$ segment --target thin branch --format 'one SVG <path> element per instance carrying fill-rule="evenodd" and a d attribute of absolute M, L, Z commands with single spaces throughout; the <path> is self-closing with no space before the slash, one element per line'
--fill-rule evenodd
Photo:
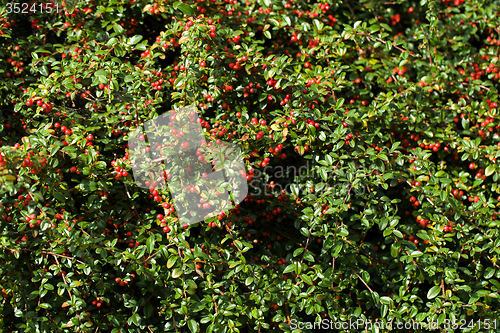
<path fill-rule="evenodd" d="M 481 85 L 479 84 L 478 86 L 483 89 L 488 90 L 486 91 L 490 91 L 491 90 L 483 85 Z M 463 85 L 472 85 L 466 82 L 462 82 Z"/>
<path fill-rule="evenodd" d="M 333 257 L 332 260 L 332 276 L 334 275 L 335 267 L 335 257 Z M 334 282 L 332 278 L 332 280 L 332 289 L 334 286 L 333 287 Z"/>
<path fill-rule="evenodd" d="M 134 206 L 133 205 L 134 212 L 135 212 L 137 217 L 140 219 L 141 223 L 145 223 L 144 222 L 140 215 L 137 211 L 136 207 Z M 128 187 L 126 183 L 127 182 L 123 182 L 125 186 L 126 193 L 130 200 L 131 199 L 132 199 L 128 189 Z"/>
<path fill-rule="evenodd" d="M 41 250 L 40 253 L 45 254 L 61 257 L 68 258 L 66 259 L 76 260 L 78 263 L 85 264 L 85 263 L 73 257 L 71 257 L 55 253 L 48 251 Z M 37 250 L 22 248 L 18 249 L 21 250 L 31 252 L 37 252 Z M 7 247 L 1 246 L 6 249 L 12 251 L 14 250 Z"/>
<path fill-rule="evenodd" d="M 61 275 L 65 284 L 67 285 L 68 284 L 65 277 L 65 274 L 61 271 Z M 61 267 L 57 258 L 57 256 L 53 255 L 57 265 L 59 268 L 61 270 Z M 70 297 L 70 301 L 72 298 L 72 296 L 70 291 L 68 288 L 68 293 Z"/>
<path fill-rule="evenodd" d="M 307 248 L 310 240 L 312 229 L 312 227 L 311 227 L 308 232 L 308 236 L 305 247 L 304 248 L 303 255 L 301 261 L 301 265 L 302 265 L 304 258 L 306 251 L 307 253 Z"/>
<path fill-rule="evenodd" d="M 423 33 L 424 31 L 425 38 L 426 36 L 427 44 L 426 43 L 428 55 L 430 61 L 430 65 L 433 66 L 433 63 L 429 47 L 429 43 L 430 43 L 428 36 L 424 28 L 422 27 L 421 26 Z M 432 76 L 434 77 L 434 73 L 431 71 Z"/>
<path fill-rule="evenodd" d="M 363 283 L 368 289 L 372 294 L 373 292 L 373 291 L 362 278 L 353 268 L 352 270 L 355 274 Z"/>

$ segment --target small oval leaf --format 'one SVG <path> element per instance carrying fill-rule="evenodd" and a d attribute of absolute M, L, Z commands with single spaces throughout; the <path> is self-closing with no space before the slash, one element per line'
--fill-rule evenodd
<path fill-rule="evenodd" d="M 436 297 L 439 293 L 441 289 L 440 286 L 434 286 L 429 290 L 427 295 L 428 299 L 432 299 Z"/>

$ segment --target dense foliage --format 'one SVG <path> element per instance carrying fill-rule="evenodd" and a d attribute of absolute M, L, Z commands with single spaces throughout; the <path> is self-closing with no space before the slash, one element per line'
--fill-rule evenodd
<path fill-rule="evenodd" d="M 500 278 L 499 260 L 499 150 L 498 95 L 500 38 L 498 1 L 385 1 L 223 0 L 177 2 L 134 0 L 75 0 L 14 7 L 14 1 L 0 7 L 0 174 L 0 331 L 5 332 L 299 332 L 297 322 L 367 320 L 392 322 L 439 323 L 441 332 L 454 332 L 453 322 L 465 332 L 494 332 L 485 325 L 498 326 Z M 250 193 L 242 203 L 221 215 L 190 226 L 180 223 L 168 188 L 142 188 L 132 179 L 128 135 L 158 115 L 192 105 L 198 110 L 207 143 L 219 140 L 239 145 L 243 151 Z"/>

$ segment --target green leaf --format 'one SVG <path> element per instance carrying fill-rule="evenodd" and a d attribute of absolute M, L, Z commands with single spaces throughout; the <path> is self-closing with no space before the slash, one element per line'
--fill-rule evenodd
<path fill-rule="evenodd" d="M 392 32 L 392 28 L 388 25 L 384 23 L 380 23 L 381 28 L 382 27 L 390 32 Z"/>
<path fill-rule="evenodd" d="M 69 12 L 67 13 L 72 14 L 75 9 L 76 8 L 79 1 L 80 0 L 66 0 L 65 3 L 65 9 Z"/>
<path fill-rule="evenodd" d="M 304 250 L 304 248 L 302 247 L 300 247 L 296 249 L 293 253 L 293 257 L 296 257 L 300 255 Z"/>
<path fill-rule="evenodd" d="M 273 38 L 272 37 L 271 32 L 269 30 L 265 30 L 267 31 L 264 31 L 264 36 L 269 39 Z"/>
<path fill-rule="evenodd" d="M 53 193 L 54 197 L 58 200 L 62 202 L 66 202 L 66 199 L 64 195 L 60 192 L 57 192 L 57 191 Z"/>
<path fill-rule="evenodd" d="M 189 320 L 188 321 L 188 326 L 190 330 L 192 333 L 196 333 L 199 332 L 199 326 L 197 322 L 195 320 L 191 319 Z"/>
<path fill-rule="evenodd" d="M 177 278 L 181 276 L 183 272 L 181 268 L 175 268 L 172 272 L 172 276 L 173 278 Z"/>
<path fill-rule="evenodd" d="M 318 31 L 318 32 L 322 30 L 324 25 L 323 23 L 316 19 L 314 19 L 313 22 L 314 25 Z"/>
<path fill-rule="evenodd" d="M 190 5 L 178 2 L 173 3 L 174 9 L 178 9 L 182 11 L 185 14 L 189 16 L 193 16 L 195 13 L 195 9 L 192 7 Z"/>
<path fill-rule="evenodd" d="M 491 164 L 487 166 L 485 170 L 485 176 L 487 176 L 487 177 L 493 174 L 494 173 L 496 168 L 495 165 Z"/>
<path fill-rule="evenodd" d="M 303 257 L 305 258 L 303 259 L 310 261 L 310 262 L 314 262 L 315 261 L 313 256 L 310 252 L 306 252 L 308 253 L 305 253 Z"/>
<path fill-rule="evenodd" d="M 154 308 L 151 302 L 147 302 L 144 306 L 143 310 L 144 312 L 145 318 L 149 318 L 153 315 L 154 311 Z"/>
<path fill-rule="evenodd" d="M 245 281 L 245 285 L 248 286 L 253 283 L 254 279 L 254 277 L 247 277 Z"/>
<path fill-rule="evenodd" d="M 147 240 L 146 245 L 148 253 L 151 254 L 153 251 L 155 243 L 155 239 L 154 235 L 151 235 Z"/>
<path fill-rule="evenodd" d="M 341 236 L 345 237 L 349 235 L 349 233 L 347 229 L 345 228 L 339 228 L 337 232 L 339 236 Z"/>
<path fill-rule="evenodd" d="M 94 74 L 94 75 L 99 76 L 107 76 L 108 74 L 108 72 L 102 69 L 97 71 Z"/>
<path fill-rule="evenodd" d="M 301 277 L 303 279 L 305 283 L 309 285 L 313 285 L 313 281 L 312 280 L 308 275 L 304 274 L 302 274 Z"/>
<path fill-rule="evenodd" d="M 277 67 L 274 67 L 270 69 L 268 76 L 268 78 L 273 78 L 273 77 L 278 69 Z"/>
<path fill-rule="evenodd" d="M 283 273 L 285 273 L 283 274 L 290 272 L 292 272 L 295 268 L 295 264 L 293 263 L 289 265 L 284 269 Z"/>
<path fill-rule="evenodd" d="M 326 182 L 328 178 L 328 176 L 327 171 L 323 168 L 324 169 L 320 169 L 320 175 L 322 179 Z"/>
<path fill-rule="evenodd" d="M 400 247 L 399 243 L 393 243 L 391 246 L 391 256 L 395 258 L 398 256 L 399 249 Z M 389 228 L 388 230 L 390 230 Z"/>
<path fill-rule="evenodd" d="M 59 145 L 55 145 L 51 147 L 50 150 L 50 156 L 54 156 L 58 151 L 61 146 Z"/>
<path fill-rule="evenodd" d="M 337 258 L 339 254 L 343 247 L 343 243 L 339 242 L 340 243 L 337 243 L 332 251 L 331 255 L 333 258 Z"/>
<path fill-rule="evenodd" d="M 489 267 L 485 269 L 484 278 L 486 279 L 490 279 L 495 273 L 495 269 L 493 267 Z"/>
<path fill-rule="evenodd" d="M 169 268 L 169 270 L 172 266 L 173 267 L 176 262 L 178 258 L 176 255 L 174 255 L 170 257 L 167 262 L 167 268 Z"/>
<path fill-rule="evenodd" d="M 380 302 L 383 304 L 389 305 L 390 304 L 393 302 L 391 298 L 386 296 L 382 296 L 381 298 L 380 296 Z"/>
<path fill-rule="evenodd" d="M 32 54 L 41 53 L 51 54 L 52 52 L 45 49 L 40 49 L 32 51 Z"/>
<path fill-rule="evenodd" d="M 141 319 L 139 314 L 137 313 L 136 313 L 128 319 L 128 324 L 131 325 L 132 323 L 136 325 L 137 326 L 141 325 L 140 324 L 140 319 Z"/>
<path fill-rule="evenodd" d="M 398 230 L 397 229 L 393 229 L 393 234 L 397 236 L 399 238 L 403 238 L 403 234 Z"/>
<path fill-rule="evenodd" d="M 134 35 L 136 36 L 131 37 L 127 44 L 130 45 L 134 45 L 138 43 L 142 40 L 143 37 L 140 35 Z"/>
<path fill-rule="evenodd" d="M 440 292 L 441 291 L 441 287 L 439 286 L 433 286 L 428 292 L 427 297 L 428 299 L 432 299 L 436 297 Z"/>
<path fill-rule="evenodd" d="M 269 21 L 270 22 L 274 24 L 275 26 L 280 27 L 280 24 L 276 19 L 270 18 Z"/>
<path fill-rule="evenodd" d="M 114 38 L 112 38 L 105 44 L 108 46 L 112 46 L 116 44 L 117 42 L 118 44 L 118 39 L 113 37 Z"/>
<path fill-rule="evenodd" d="M 79 281 L 73 281 L 70 283 L 70 287 L 73 288 L 77 287 L 83 284 Z"/>
<path fill-rule="evenodd" d="M 99 82 L 104 84 L 108 83 L 108 81 L 107 77 L 108 73 L 104 70 L 99 70 L 95 72 L 94 75 L 98 78 Z"/>
<path fill-rule="evenodd" d="M 115 33 L 120 34 L 124 32 L 124 28 L 122 27 L 118 24 L 113 24 L 112 27 L 115 32 Z"/>
<path fill-rule="evenodd" d="M 39 72 L 44 76 L 48 76 L 49 74 L 47 66 L 43 65 L 45 66 L 43 66 L 39 68 Z"/>
<path fill-rule="evenodd" d="M 235 241 L 233 242 L 238 249 L 241 250 L 243 249 L 243 243 L 242 245 L 241 241 L 237 240 L 233 240 Z"/>
<path fill-rule="evenodd" d="M 461 122 L 464 129 L 467 130 L 469 129 L 469 125 L 470 123 L 468 118 L 467 117 L 463 117 Z"/>
<path fill-rule="evenodd" d="M 119 45 L 115 45 L 114 50 L 115 55 L 118 57 L 123 57 L 126 53 L 126 52 L 122 46 L 118 44 Z"/>

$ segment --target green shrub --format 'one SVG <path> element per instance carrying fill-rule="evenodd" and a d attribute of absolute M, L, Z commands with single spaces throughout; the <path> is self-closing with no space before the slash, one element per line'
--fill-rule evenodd
<path fill-rule="evenodd" d="M 498 70 L 500 38 L 498 31 L 499 4 L 492 1 L 319 1 L 204 1 L 176 3 L 162 1 L 74 0 L 52 6 L 65 10 L 58 14 L 42 6 L 14 7 L 13 3 L 0 6 L 0 120 L 1 176 L 0 327 L 3 332 L 300 332 L 318 331 L 306 322 L 366 322 L 439 323 L 442 332 L 498 332 L 500 275 L 497 209 L 499 199 Z M 128 135 L 159 115 L 188 106 L 196 106 L 207 142 L 222 140 L 242 147 L 250 193 L 237 207 L 197 224 L 182 226 L 168 188 L 143 189 L 132 176 Z M 425 332 L 433 330 L 415 327 L 399 331 Z M 378 331 L 363 325 L 349 331 Z"/>

